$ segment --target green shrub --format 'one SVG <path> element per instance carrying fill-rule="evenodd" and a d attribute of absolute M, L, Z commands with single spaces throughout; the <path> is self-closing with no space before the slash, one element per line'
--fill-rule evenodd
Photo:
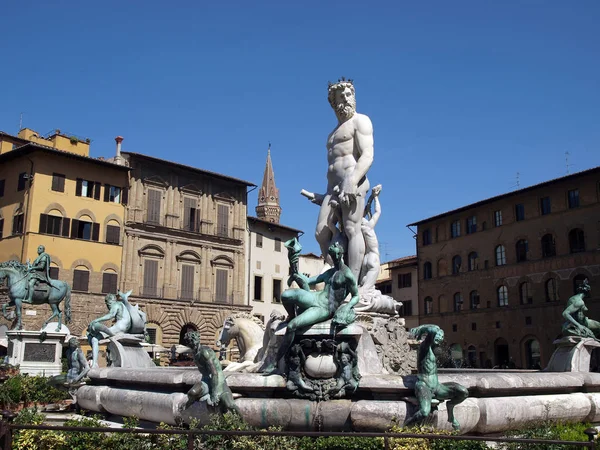
<path fill-rule="evenodd" d="M 65 432 L 65 449 L 77 450 L 100 449 L 105 448 L 106 441 L 108 440 L 106 434 L 95 432 Z M 94 416 L 75 419 L 65 421 L 64 426 L 83 427 L 93 427 L 95 428 L 104 427 L 99 418 Z"/>
<path fill-rule="evenodd" d="M 588 423 L 553 422 L 547 421 L 536 425 L 522 429 L 509 432 L 505 436 L 510 437 L 532 439 L 560 440 L 569 441 L 588 441 L 588 437 L 583 431 L 592 425 Z M 499 447 L 506 450 L 566 450 L 582 448 L 566 444 L 534 444 L 506 443 Z"/>

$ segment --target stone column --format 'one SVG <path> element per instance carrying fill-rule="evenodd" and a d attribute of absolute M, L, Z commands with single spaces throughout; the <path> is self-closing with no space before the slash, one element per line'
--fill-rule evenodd
<path fill-rule="evenodd" d="M 142 280 L 140 277 L 140 272 L 139 268 L 140 264 L 138 251 L 139 249 L 139 236 L 135 235 L 131 235 L 131 266 L 129 269 L 132 274 L 132 287 L 136 295 L 139 295 L 141 291 Z"/>

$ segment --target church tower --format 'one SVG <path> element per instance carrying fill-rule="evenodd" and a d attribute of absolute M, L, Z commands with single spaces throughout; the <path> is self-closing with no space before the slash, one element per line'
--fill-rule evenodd
<path fill-rule="evenodd" d="M 279 201 L 279 192 L 275 184 L 274 172 L 273 170 L 270 153 L 270 145 L 269 145 L 265 169 L 262 183 L 258 195 L 258 205 L 255 209 L 257 216 L 259 219 L 278 224 L 280 221 L 281 209 Z"/>

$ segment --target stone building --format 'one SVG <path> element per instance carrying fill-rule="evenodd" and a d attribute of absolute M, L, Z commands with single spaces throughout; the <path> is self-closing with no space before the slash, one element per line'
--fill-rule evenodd
<path fill-rule="evenodd" d="M 91 319 L 106 312 L 103 299 L 105 293 L 116 291 L 121 265 L 125 205 L 127 201 L 128 168 L 102 159 L 90 157 L 90 141 L 56 130 L 45 136 L 25 127 L 15 136 L 0 132 L 0 261 L 15 260 L 22 262 L 36 259 L 38 246 L 43 245 L 51 258 L 50 277 L 68 282 L 73 287 L 71 301 L 74 322 L 68 326 L 73 334 L 81 335 Z M 48 305 L 37 307 L 24 305 L 23 315 L 25 328 L 36 329 L 52 314 Z M 4 326 L 10 325 L 6 320 L 0 319 Z M 5 292 L 1 300 L 8 299 Z"/>
<path fill-rule="evenodd" d="M 258 204 L 255 209 L 257 217 L 248 216 L 248 243 L 246 252 L 249 263 L 247 273 L 247 297 L 252 308 L 252 313 L 266 323 L 269 319 L 271 311 L 275 310 L 283 314 L 285 310 L 281 304 L 281 294 L 287 287 L 287 280 L 289 273 L 288 253 L 283 243 L 288 240 L 301 235 L 302 231 L 289 227 L 280 224 L 281 208 L 279 200 L 279 192 L 276 186 L 274 173 L 269 148 L 262 182 L 258 194 Z"/>
<path fill-rule="evenodd" d="M 224 175 L 133 152 L 121 152 L 123 159 L 130 168 L 130 186 L 129 203 L 126 211 L 120 286 L 123 291 L 133 290 L 132 298 L 143 306 L 147 314 L 153 341 L 167 347 L 181 342 L 186 332 L 190 330 L 200 331 L 204 344 L 214 345 L 218 331 L 227 315 L 233 310 L 249 310 L 245 299 L 247 188 L 255 184 Z"/>
<path fill-rule="evenodd" d="M 419 315 L 417 261 L 417 257 L 414 255 L 399 258 L 388 262 L 386 264 L 389 275 L 391 290 L 388 294 L 396 300 L 402 302 L 402 306 L 399 313 L 400 316 L 405 319 L 405 327 L 409 329 L 419 324 Z"/>
<path fill-rule="evenodd" d="M 466 365 L 481 367 L 504 366 L 528 368 L 546 366 L 554 349 L 552 343 L 559 334 L 563 320 L 561 314 L 569 297 L 573 295 L 577 285 L 587 278 L 592 286 L 591 298 L 586 300 L 590 316 L 600 319 L 600 169 L 597 167 L 474 203 L 409 225 L 417 227 L 417 256 L 419 272 L 419 323 L 435 323 L 444 329 L 453 359 Z"/>

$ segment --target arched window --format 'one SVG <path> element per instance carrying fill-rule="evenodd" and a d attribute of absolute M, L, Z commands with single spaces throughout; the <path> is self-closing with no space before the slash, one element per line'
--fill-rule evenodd
<path fill-rule="evenodd" d="M 501 285 L 497 290 L 497 292 L 498 306 L 503 307 L 508 306 L 508 290 L 506 286 L 505 285 Z"/>
<path fill-rule="evenodd" d="M 541 238 L 542 252 L 542 257 L 546 258 L 555 256 L 556 254 L 555 240 L 552 234 L 546 234 Z"/>
<path fill-rule="evenodd" d="M 506 264 L 506 260 L 505 247 L 502 245 L 498 245 L 495 249 L 496 265 L 499 266 L 504 265 Z"/>
<path fill-rule="evenodd" d="M 115 270 L 111 269 L 108 269 L 102 273 L 102 283 L 101 292 L 105 294 L 110 293 L 117 294 L 118 286 L 118 276 Z"/>
<path fill-rule="evenodd" d="M 546 301 L 551 302 L 556 301 L 558 300 L 557 283 L 555 279 L 551 278 L 546 281 L 545 286 L 546 297 Z"/>
<path fill-rule="evenodd" d="M 588 278 L 584 275 L 580 274 L 576 276 L 575 276 L 573 280 L 573 286 L 574 294 L 577 294 L 578 292 L 578 288 L 583 285 L 584 281 Z"/>
<path fill-rule="evenodd" d="M 432 266 L 431 262 L 425 262 L 423 266 L 423 279 L 431 279 L 432 277 Z"/>
<path fill-rule="evenodd" d="M 429 296 L 424 299 L 424 313 L 425 315 L 429 315 L 433 313 L 433 301 L 432 297 Z"/>
<path fill-rule="evenodd" d="M 521 283 L 519 287 L 520 303 L 523 304 L 531 304 L 533 303 L 533 299 L 531 293 L 531 287 L 530 283 L 527 281 L 522 283 Z"/>
<path fill-rule="evenodd" d="M 468 256 L 468 270 L 471 271 L 477 270 L 478 266 L 478 256 L 477 252 L 470 252 Z"/>
<path fill-rule="evenodd" d="M 579 229 L 580 228 L 575 228 L 569 232 L 569 244 L 571 253 L 581 252 L 585 251 L 585 240 L 583 230 Z"/>
<path fill-rule="evenodd" d="M 540 346 L 539 342 L 535 339 L 529 339 L 525 344 L 525 348 L 527 369 L 541 369 L 540 360 Z"/>
<path fill-rule="evenodd" d="M 437 264 L 438 268 L 438 276 L 446 276 L 447 274 L 447 264 L 445 260 L 444 259 L 440 259 Z"/>
<path fill-rule="evenodd" d="M 523 239 L 520 240 L 516 242 L 516 250 L 517 262 L 522 262 L 527 260 L 528 245 L 528 241 Z"/>
<path fill-rule="evenodd" d="M 455 255 L 452 259 L 452 272 L 453 274 L 457 274 L 460 272 L 461 264 L 462 261 L 460 256 L 459 255 Z"/>
<path fill-rule="evenodd" d="M 87 292 L 89 288 L 89 279 L 90 273 L 89 269 L 85 266 L 77 266 L 73 272 L 73 281 L 72 290 L 75 291 Z"/>
<path fill-rule="evenodd" d="M 454 310 L 455 312 L 459 312 L 462 308 L 463 301 L 462 294 L 459 292 L 458 292 L 454 294 Z"/>
<path fill-rule="evenodd" d="M 473 309 L 477 309 L 479 306 L 480 302 L 480 298 L 478 292 L 479 291 L 473 290 L 475 291 L 471 291 L 469 296 L 470 302 L 470 308 Z"/>

